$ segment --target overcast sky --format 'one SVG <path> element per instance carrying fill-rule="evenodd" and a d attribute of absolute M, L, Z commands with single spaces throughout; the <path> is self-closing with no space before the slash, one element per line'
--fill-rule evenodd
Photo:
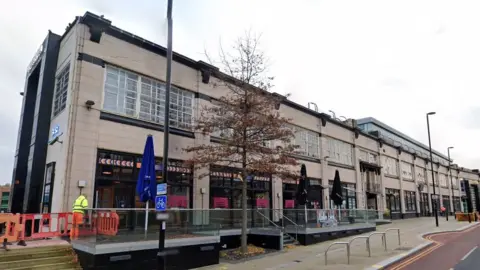
<path fill-rule="evenodd" d="M 294 101 L 304 105 L 311 101 L 316 103 L 322 111 L 332 110 L 348 118 L 373 117 L 426 144 L 427 140 L 425 113 L 429 111 L 438 112 L 431 120 L 433 148 L 445 154 L 447 146 L 455 146 L 451 156 L 461 167 L 480 168 L 480 123 L 477 119 L 480 114 L 480 15 L 480 1 L 386 1 L 343 1 L 335 0 L 327 1 L 313 0 L 309 1 L 193 0 L 174 0 L 174 50 L 195 59 L 203 59 L 204 48 L 214 54 L 221 40 L 226 45 L 248 28 L 262 34 L 263 47 L 271 61 L 271 72 L 276 78 L 276 93 L 291 93 Z M 26 67 L 49 30 L 62 35 L 65 28 L 77 15 L 83 15 L 87 10 L 110 19 L 116 26 L 163 45 L 165 44 L 165 24 L 166 0 L 104 0 L 66 1 L 44 0 L 40 1 L 17 0 L 8 2 L 0 11 L 0 32 L 2 39 L 0 46 L 0 92 L 0 126 L 3 130 L 0 140 L 0 184 L 11 180 L 21 103 L 19 92 L 23 90 Z"/>

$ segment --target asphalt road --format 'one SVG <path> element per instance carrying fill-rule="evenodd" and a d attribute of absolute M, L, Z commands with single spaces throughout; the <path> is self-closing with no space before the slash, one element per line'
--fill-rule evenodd
<path fill-rule="evenodd" d="M 443 233 L 432 235 L 426 238 L 435 242 L 433 245 L 426 249 L 403 260 L 396 264 L 387 268 L 389 270 L 416 270 L 420 269 L 425 270 L 447 270 L 451 269 L 460 270 L 469 270 L 480 269 L 480 251 L 478 247 L 480 246 L 480 227 L 478 225 L 463 232 Z"/>

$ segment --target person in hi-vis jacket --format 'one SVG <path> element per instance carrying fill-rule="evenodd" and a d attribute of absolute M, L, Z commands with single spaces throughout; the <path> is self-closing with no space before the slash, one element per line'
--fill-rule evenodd
<path fill-rule="evenodd" d="M 80 195 L 75 201 L 73 205 L 73 215 L 72 228 L 70 232 L 70 238 L 71 240 L 78 239 L 79 233 L 79 224 L 83 224 L 83 220 L 85 212 L 85 210 L 88 206 L 88 201 L 85 195 L 81 194 Z"/>

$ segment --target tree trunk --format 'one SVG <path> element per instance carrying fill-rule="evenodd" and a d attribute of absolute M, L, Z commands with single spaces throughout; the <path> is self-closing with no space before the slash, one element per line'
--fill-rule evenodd
<path fill-rule="evenodd" d="M 246 168 L 244 168 L 242 174 L 243 174 L 242 195 L 242 219 L 241 240 L 241 250 L 243 254 L 247 253 L 247 226 L 248 222 L 247 203 L 247 177 Z"/>

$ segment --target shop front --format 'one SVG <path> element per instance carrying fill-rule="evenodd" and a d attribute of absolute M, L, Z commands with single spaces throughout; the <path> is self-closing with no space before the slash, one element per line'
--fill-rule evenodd
<path fill-rule="evenodd" d="M 271 196 L 272 180 L 271 176 L 259 173 L 255 173 L 243 180 L 239 177 L 239 169 L 235 168 L 216 166 L 210 166 L 210 208 L 213 209 L 210 214 L 210 220 L 217 224 L 221 224 L 223 228 L 227 227 L 234 228 L 240 228 L 242 217 L 242 189 L 243 181 L 247 181 L 247 213 L 249 222 L 248 226 L 253 227 L 260 226 L 268 222 L 266 218 L 271 219 L 272 198 Z"/>
<path fill-rule="evenodd" d="M 119 229 L 124 229 L 144 226 L 144 212 L 140 211 L 131 210 L 132 208 L 141 209 L 145 209 L 145 203 L 141 202 L 136 192 L 136 185 L 139 171 L 141 167 L 142 155 L 136 154 L 125 153 L 99 149 L 98 152 L 95 180 L 94 208 L 115 208 L 120 217 Z M 168 199 L 168 208 L 192 208 L 192 194 L 193 176 L 192 167 L 188 165 L 183 161 L 170 159 L 167 170 L 168 172 L 167 191 Z M 162 183 L 162 158 L 156 158 L 156 177 L 158 183 Z M 179 213 L 172 218 L 172 222 L 185 222 L 185 219 Z M 153 212 L 150 220 L 154 220 Z"/>

